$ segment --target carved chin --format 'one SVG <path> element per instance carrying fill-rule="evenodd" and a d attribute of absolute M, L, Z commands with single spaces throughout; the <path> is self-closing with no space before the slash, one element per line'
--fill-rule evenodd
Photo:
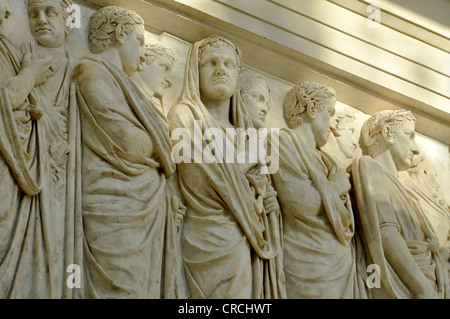
<path fill-rule="evenodd" d="M 35 34 L 35 38 L 39 45 L 46 47 L 50 47 L 52 48 L 61 46 L 64 42 L 64 37 L 62 40 L 58 41 L 57 40 L 53 35 L 49 33 L 50 34 Z"/>

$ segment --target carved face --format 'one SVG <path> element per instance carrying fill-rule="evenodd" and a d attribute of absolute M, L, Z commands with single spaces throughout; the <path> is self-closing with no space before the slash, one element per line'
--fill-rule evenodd
<path fill-rule="evenodd" d="M 316 116 L 313 120 L 311 125 L 314 136 L 315 137 L 316 147 L 319 148 L 325 145 L 328 139 L 328 135 L 331 133 L 329 128 L 331 115 L 332 117 L 335 113 L 335 109 L 336 97 L 331 97 L 326 99 L 325 103 L 322 109 L 317 111 Z"/>
<path fill-rule="evenodd" d="M 225 46 L 218 47 L 220 48 L 210 47 L 205 50 L 201 57 L 199 62 L 200 90 L 202 97 L 212 100 L 220 101 L 228 99 L 235 93 L 237 87 L 239 67 L 238 67 L 235 53 L 232 49 Z"/>
<path fill-rule="evenodd" d="M 242 97 L 246 108 L 253 122 L 254 127 L 258 129 L 260 128 L 264 128 L 266 123 L 266 117 L 269 111 L 269 107 L 270 95 L 267 89 L 263 85 L 259 80 L 252 88 L 243 92 Z"/>
<path fill-rule="evenodd" d="M 338 131 L 339 135 L 336 136 L 336 140 L 342 153 L 348 158 L 352 158 L 356 149 L 357 145 L 354 135 L 354 121 L 347 117 L 346 118 L 340 119 L 340 123 L 338 123 Z"/>
<path fill-rule="evenodd" d="M 425 159 L 419 161 L 416 167 L 409 172 L 412 178 L 414 178 L 424 189 L 428 190 L 430 194 L 434 197 L 438 197 L 439 193 L 440 186 L 438 180 L 438 176 L 435 169 L 431 167 L 431 162 Z M 417 162 L 417 157 L 420 155 L 413 155 L 413 163 L 415 158 Z"/>
<path fill-rule="evenodd" d="M 413 155 L 419 153 L 415 140 L 415 126 L 414 122 L 409 120 L 405 120 L 396 130 L 394 141 L 389 148 L 392 158 L 396 166 L 398 171 L 406 170 L 411 166 L 411 162 Z"/>
<path fill-rule="evenodd" d="M 143 25 L 135 25 L 133 32 L 127 36 L 123 37 L 122 41 L 118 46 L 119 50 L 119 54 L 122 62 L 122 68 L 126 74 L 131 75 L 137 71 L 139 66 L 144 58 L 143 50 L 145 43 L 145 30 Z"/>
<path fill-rule="evenodd" d="M 163 96 L 164 91 L 168 88 L 172 86 L 172 73 L 171 75 L 172 67 L 172 62 L 166 57 L 162 56 L 157 58 L 153 63 L 149 65 L 145 64 L 142 73 L 141 71 L 141 76 L 145 83 L 150 88 L 154 95 L 160 98 Z"/>
<path fill-rule="evenodd" d="M 62 46 L 64 44 L 66 35 L 65 31 L 66 29 L 66 23 L 60 0 L 29 0 L 28 7 L 28 14 L 31 31 L 37 42 L 41 45 L 45 47 L 57 48 Z"/>

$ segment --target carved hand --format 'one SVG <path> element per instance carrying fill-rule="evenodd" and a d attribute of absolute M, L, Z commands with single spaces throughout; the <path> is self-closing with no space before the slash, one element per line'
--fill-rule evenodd
<path fill-rule="evenodd" d="M 269 214 L 273 212 L 278 216 L 279 212 L 279 206 L 277 198 L 277 192 L 273 189 L 270 190 L 269 189 L 264 198 L 264 208 L 266 212 L 266 214 Z"/>
<path fill-rule="evenodd" d="M 50 67 L 51 65 L 52 57 L 48 56 L 44 58 L 33 58 L 32 52 L 28 51 L 25 55 L 23 59 L 22 66 L 22 70 L 26 69 L 31 71 L 30 72 L 35 77 L 34 86 L 38 86 L 44 83 L 48 77 L 54 74 Z"/>
<path fill-rule="evenodd" d="M 330 171 L 328 178 L 332 186 L 340 196 L 344 195 L 351 189 L 351 185 L 349 180 L 350 176 L 350 175 L 346 170 L 342 169 L 338 169 L 334 166 L 333 166 Z"/>

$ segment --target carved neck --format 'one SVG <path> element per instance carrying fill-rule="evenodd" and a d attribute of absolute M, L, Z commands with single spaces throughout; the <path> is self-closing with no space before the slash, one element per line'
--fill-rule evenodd
<path fill-rule="evenodd" d="M 373 156 L 373 159 L 377 161 L 384 169 L 386 171 L 394 176 L 398 178 L 398 171 L 394 161 L 390 152 L 386 151 L 382 152 L 377 155 Z"/>
<path fill-rule="evenodd" d="M 316 148 L 317 146 L 314 134 L 313 135 L 312 129 L 310 124 L 304 122 L 295 128 L 294 130 L 301 138 L 306 144 L 312 148 Z"/>
<path fill-rule="evenodd" d="M 39 52 L 41 55 L 45 56 L 49 54 L 53 55 L 56 53 L 62 55 L 66 54 L 65 53 L 65 44 L 64 42 L 61 46 L 52 48 L 50 47 L 46 47 L 38 44 L 38 48 Z"/>
<path fill-rule="evenodd" d="M 115 48 L 111 48 L 99 54 L 100 57 L 112 65 L 119 67 L 119 69 L 123 70 L 122 61 L 120 57 L 119 51 Z"/>
<path fill-rule="evenodd" d="M 223 122 L 232 126 L 232 124 L 230 120 L 230 99 L 222 100 L 212 100 L 205 98 L 202 97 L 202 101 L 205 106 L 211 115 L 218 120 Z"/>

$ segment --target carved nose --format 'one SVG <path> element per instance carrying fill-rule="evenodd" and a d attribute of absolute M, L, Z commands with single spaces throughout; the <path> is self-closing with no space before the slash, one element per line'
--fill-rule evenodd
<path fill-rule="evenodd" d="M 46 25 L 48 23 L 46 17 L 46 16 L 43 12 L 39 12 L 38 19 L 38 25 Z"/>

